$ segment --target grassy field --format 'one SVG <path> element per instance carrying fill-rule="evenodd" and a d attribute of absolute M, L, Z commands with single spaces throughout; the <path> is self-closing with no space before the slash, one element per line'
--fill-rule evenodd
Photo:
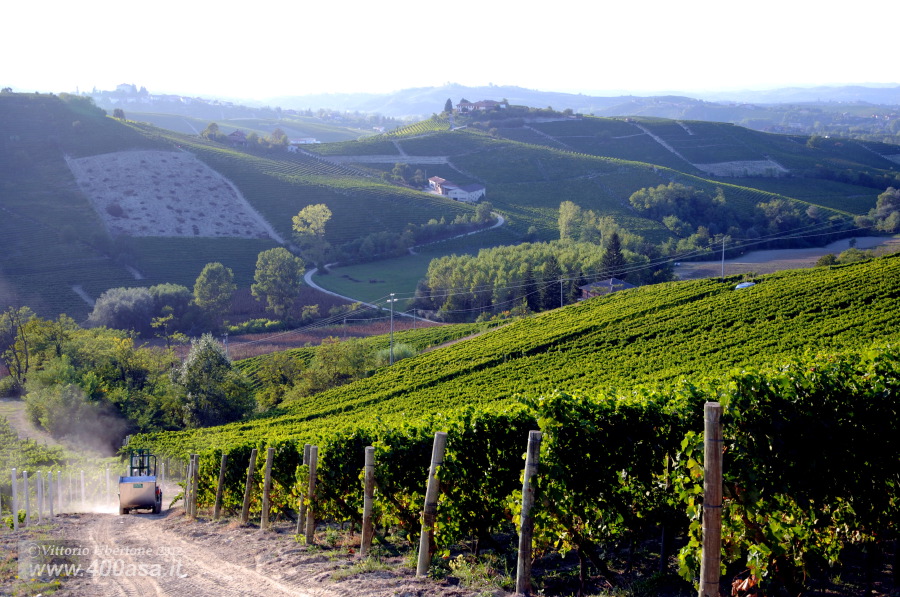
<path fill-rule="evenodd" d="M 314 279 L 316 283 L 328 290 L 365 302 L 383 304 L 385 299 L 393 292 L 402 300 L 395 304 L 395 310 L 402 311 L 406 309 L 406 299 L 414 295 L 417 283 L 424 277 L 433 255 L 421 254 L 368 263 L 334 268 L 326 275 L 316 275 Z"/>

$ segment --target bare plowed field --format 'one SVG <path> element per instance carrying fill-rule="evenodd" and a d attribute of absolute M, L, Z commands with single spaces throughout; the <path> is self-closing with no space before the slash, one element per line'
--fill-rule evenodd
<path fill-rule="evenodd" d="M 113 235 L 177 237 L 213 237 L 268 238 L 284 242 L 261 215 L 257 213 L 231 182 L 188 152 L 142 151 L 128 151 L 67 160 L 78 184 Z"/>

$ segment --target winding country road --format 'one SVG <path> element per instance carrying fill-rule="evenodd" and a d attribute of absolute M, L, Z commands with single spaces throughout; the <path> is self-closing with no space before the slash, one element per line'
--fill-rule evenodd
<path fill-rule="evenodd" d="M 361 301 L 355 298 L 340 294 L 326 289 L 318 285 L 313 279 L 314 275 L 318 272 L 318 268 L 312 268 L 304 274 L 304 282 L 310 287 L 326 294 L 352 302 L 357 302 L 368 307 L 379 309 L 378 305 Z M 499 213 L 493 212 L 491 213 L 497 217 L 497 222 L 490 227 L 458 235 L 438 241 L 414 246 L 409 249 L 410 254 L 416 255 L 415 249 L 436 244 L 438 243 L 482 233 L 491 230 L 501 227 L 506 223 L 506 219 Z M 395 313 L 399 316 L 410 317 L 422 320 L 422 319 L 410 314 L 400 313 Z M 325 268 L 329 268 L 335 264 L 327 264 Z"/>

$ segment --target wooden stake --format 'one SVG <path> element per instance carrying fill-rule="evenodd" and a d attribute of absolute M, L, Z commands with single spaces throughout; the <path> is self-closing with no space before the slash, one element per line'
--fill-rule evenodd
<path fill-rule="evenodd" d="M 516 584 L 516 594 L 529 595 L 531 590 L 531 576 L 532 544 L 534 521 L 531 511 L 535 501 L 534 487 L 531 480 L 538 474 L 540 445 L 542 440 L 542 433 L 538 431 L 529 431 L 525 468 L 523 479 L 522 499 Z"/>
<path fill-rule="evenodd" d="M 437 469 L 443 462 L 447 438 L 447 432 L 437 432 L 434 438 L 433 449 L 429 471 L 424 508 L 422 512 L 422 522 L 416 576 L 427 576 L 433 550 L 435 522 L 436 518 L 439 483 L 436 477 Z"/>
<path fill-rule="evenodd" d="M 37 518 L 39 524 L 43 522 L 43 516 L 42 512 L 43 508 L 43 474 L 38 470 L 35 477 L 36 489 L 36 496 Z"/>
<path fill-rule="evenodd" d="M 188 461 L 185 479 L 184 494 L 184 501 L 185 515 L 190 518 L 192 514 L 192 508 L 191 504 L 193 484 L 192 485 L 193 471 L 193 455 L 191 454 Z"/>
<path fill-rule="evenodd" d="M 721 526 L 722 500 L 722 446 L 721 405 L 716 402 L 706 402 L 704 410 L 705 417 L 704 424 L 704 503 L 702 525 L 702 554 L 700 578 L 699 597 L 718 597 L 720 592 Z"/>
<path fill-rule="evenodd" d="M 260 527 L 260 532 L 264 531 L 268 528 L 269 522 L 270 495 L 271 479 L 271 474 L 274 457 L 274 447 L 269 447 L 267 451 L 267 455 L 264 474 L 264 479 L 262 501 L 262 507 Z"/>
<path fill-rule="evenodd" d="M 241 517 L 241 525 L 247 525 L 249 521 L 249 513 L 252 487 L 255 474 L 255 469 L 257 454 L 257 449 L 253 448 L 251 451 L 246 480 L 244 498 Z"/>
<path fill-rule="evenodd" d="M 24 495 L 25 517 L 25 526 L 27 527 L 31 526 L 30 513 L 30 495 L 28 474 L 27 470 L 22 472 L 24 486 L 23 489 Z"/>
<path fill-rule="evenodd" d="M 12 491 L 12 504 L 13 526 L 13 531 L 18 531 L 19 526 L 18 515 L 18 502 L 17 479 L 17 470 L 13 468 L 11 469 Z"/>
<path fill-rule="evenodd" d="M 312 445 L 310 448 L 309 477 L 307 498 L 308 504 L 306 511 L 306 519 L 305 536 L 307 544 L 314 544 L 315 520 L 314 503 L 316 491 L 316 474 L 318 454 L 318 446 Z"/>
<path fill-rule="evenodd" d="M 52 519 L 54 517 L 53 494 L 53 476 L 52 471 L 48 471 L 47 476 L 46 490 L 49 515 Z"/>
<path fill-rule="evenodd" d="M 193 457 L 194 461 L 193 470 L 193 474 L 191 482 L 192 484 L 192 497 L 191 502 L 192 512 L 191 514 L 193 518 L 197 518 L 198 504 L 199 480 L 199 474 L 200 458 L 199 454 L 194 454 Z"/>
<path fill-rule="evenodd" d="M 213 515 L 214 520 L 218 519 L 220 512 L 222 498 L 224 486 L 225 475 L 227 463 L 227 454 L 223 452 L 221 459 L 220 469 L 216 493 Z"/>
<path fill-rule="evenodd" d="M 298 513 L 296 528 L 296 533 L 298 536 L 301 532 L 305 532 L 305 524 L 306 512 L 305 499 L 301 496 L 299 500 Z M 306 443 L 304 447 L 302 464 L 309 465 L 311 444 Z"/>
<path fill-rule="evenodd" d="M 364 475 L 364 500 L 363 511 L 362 532 L 360 550 L 360 556 L 366 556 L 371 546 L 374 533 L 372 518 L 373 503 L 375 482 L 374 470 L 375 466 L 374 455 L 375 448 L 371 446 L 365 448 Z"/>

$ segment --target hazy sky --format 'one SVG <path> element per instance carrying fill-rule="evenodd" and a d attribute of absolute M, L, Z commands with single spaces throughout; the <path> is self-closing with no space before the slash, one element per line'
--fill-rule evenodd
<path fill-rule="evenodd" d="M 751 2 L 646 0 L 543 3 L 433 0 L 342 1 L 301 0 L 230 3 L 199 0 L 132 2 L 101 0 L 36 2 L 12 0 L 0 7 L 0 85 L 27 91 L 66 91 L 114 88 L 118 83 L 134 83 L 156 93 L 227 96 L 254 99 L 311 93 L 361 91 L 381 92 L 455 82 L 465 85 L 513 85 L 549 91 L 599 92 L 704 91 L 807 85 L 898 82 L 896 42 L 892 31 L 900 6 L 879 0 L 834 4 L 801 0 L 755 0 Z"/>

